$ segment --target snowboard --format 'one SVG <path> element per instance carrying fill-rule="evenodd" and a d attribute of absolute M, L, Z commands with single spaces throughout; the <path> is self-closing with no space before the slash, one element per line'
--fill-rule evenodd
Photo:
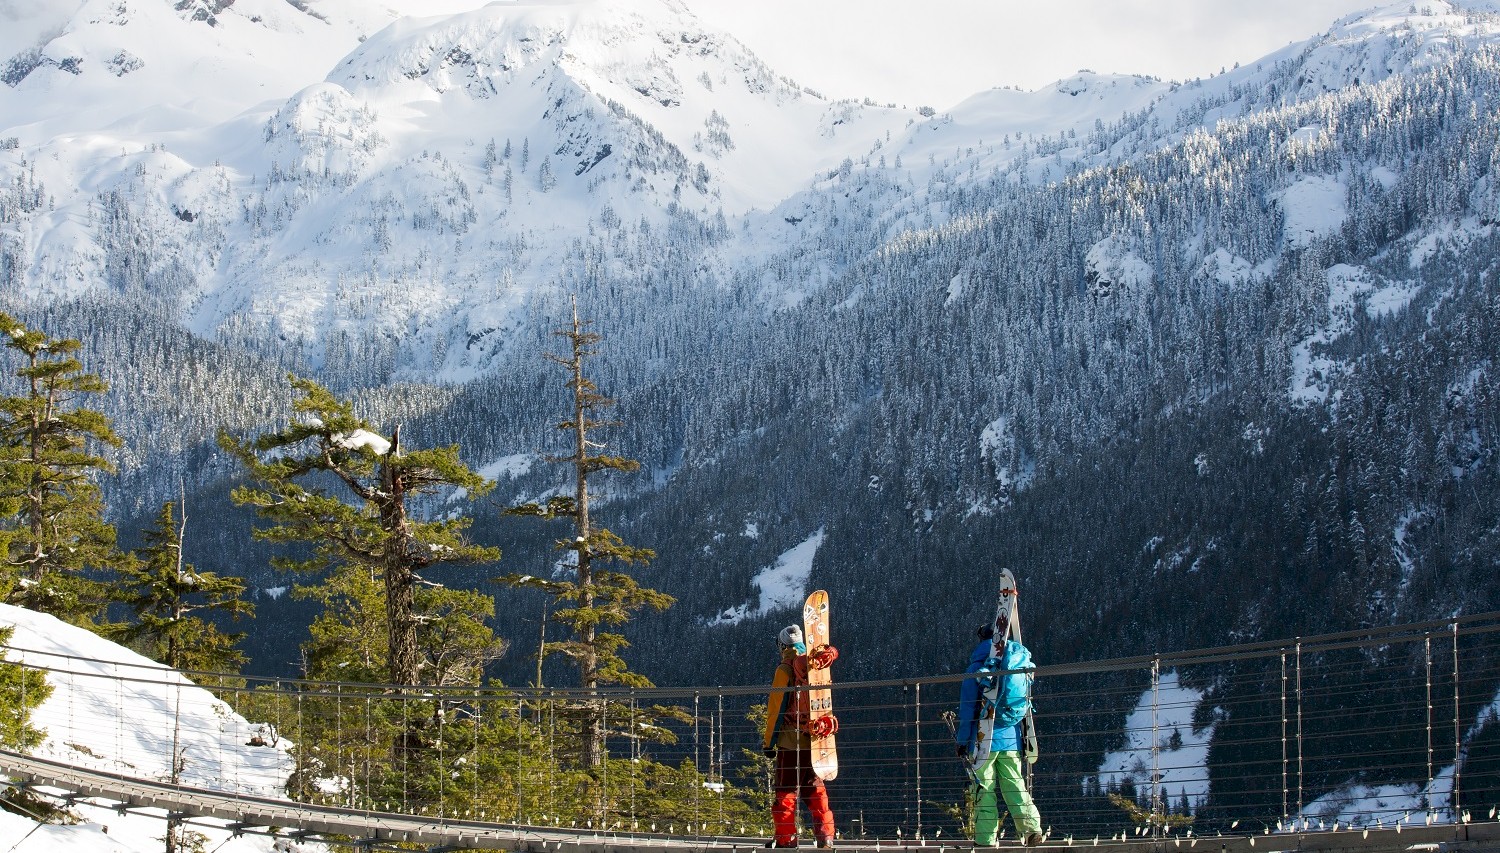
<path fill-rule="evenodd" d="M 1006 641 L 1011 640 L 1021 643 L 1022 639 L 1018 605 L 1018 588 L 1015 576 L 1009 569 L 1001 569 L 995 616 L 992 625 L 996 629 L 991 641 L 990 657 L 1003 660 Z M 989 755 L 996 713 L 996 704 L 1004 679 L 995 676 L 983 692 L 984 712 L 978 722 L 978 730 L 972 754 L 975 768 Z M 1028 707 L 1022 726 L 1023 758 L 1028 768 L 1037 761 L 1038 747 L 1032 710 Z M 1005 628 L 1003 632 L 999 630 L 1003 623 Z"/>
<path fill-rule="evenodd" d="M 811 752 L 814 772 L 821 780 L 833 780 L 838 774 L 838 765 L 835 738 L 838 727 L 837 717 L 833 716 L 830 665 L 838 653 L 829 645 L 829 599 L 826 591 L 816 590 L 807 597 L 803 610 L 803 625 L 804 641 L 807 647 L 806 658 L 808 693 L 807 731 L 811 740 Z"/>

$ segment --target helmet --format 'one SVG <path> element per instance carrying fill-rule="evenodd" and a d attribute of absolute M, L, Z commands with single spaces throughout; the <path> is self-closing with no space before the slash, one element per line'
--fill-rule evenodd
<path fill-rule="evenodd" d="M 802 630 L 795 625 L 789 625 L 781 630 L 778 636 L 778 642 L 781 647 L 793 647 L 803 644 L 803 638 Z"/>

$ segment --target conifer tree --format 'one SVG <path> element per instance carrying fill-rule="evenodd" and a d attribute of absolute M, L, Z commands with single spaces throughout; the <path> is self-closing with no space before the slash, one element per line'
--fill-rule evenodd
<path fill-rule="evenodd" d="M 444 489 L 460 490 L 471 499 L 484 495 L 493 485 L 459 461 L 457 446 L 411 451 L 401 446 L 399 426 L 387 441 L 353 413 L 352 407 L 312 380 L 291 376 L 296 417 L 288 427 L 245 441 L 221 432 L 220 445 L 242 462 L 255 483 L 235 488 L 231 497 L 237 504 L 254 506 L 273 526 L 255 531 L 256 538 L 283 543 L 310 543 L 313 553 L 304 559 L 276 558 L 277 567 L 310 572 L 332 571 L 332 584 L 346 586 L 324 592 L 326 602 L 338 600 L 377 611 L 358 613 L 359 624 L 344 624 L 343 629 L 360 635 L 378 625 L 385 640 L 379 663 L 371 658 L 369 666 L 383 665 L 387 682 L 404 685 L 430 684 L 440 674 L 431 649 L 424 661 L 421 646 L 423 631 L 435 638 L 433 619 L 477 620 L 472 604 L 454 604 L 452 596 L 424 577 L 426 571 L 444 566 L 498 561 L 499 549 L 470 544 L 463 534 L 471 521 L 463 516 L 424 521 L 412 517 L 410 501 Z M 488 626 L 471 625 L 458 633 L 467 644 L 489 631 Z M 333 631 L 343 614 L 329 613 L 323 626 Z M 416 595 L 419 586 L 430 586 L 432 594 Z"/>
<path fill-rule="evenodd" d="M 25 750 L 40 744 L 46 733 L 31 726 L 31 711 L 40 705 L 50 694 L 52 689 L 40 670 L 28 668 L 0 657 L 0 746 L 12 749 Z M 0 646 L 8 645 L 14 632 L 14 626 L 0 627 Z"/>
<path fill-rule="evenodd" d="M 0 586 L 9 601 L 86 626 L 101 615 L 107 600 L 105 584 L 85 576 L 87 571 L 108 569 L 117 558 L 116 531 L 106 520 L 96 475 L 113 472 L 112 463 L 94 451 L 100 446 L 117 447 L 121 442 L 103 413 L 78 406 L 82 395 L 105 393 L 109 386 L 95 374 L 85 373 L 76 355 L 82 344 L 76 339 L 51 339 L 43 332 L 29 329 L 8 314 L 0 313 L 0 331 L 7 347 L 25 360 L 15 374 L 24 385 L 21 393 L 0 399 L 0 508 L 14 511 L 0 520 L 7 541 Z"/>
<path fill-rule="evenodd" d="M 556 178 L 553 173 L 550 156 L 545 156 L 539 168 L 538 179 L 538 186 L 543 193 L 548 192 L 554 188 L 556 184 Z"/>
<path fill-rule="evenodd" d="M 578 669 L 582 688 L 591 690 L 603 685 L 652 686 L 648 678 L 630 671 L 619 652 L 628 644 L 623 635 L 600 629 L 625 625 L 633 612 L 646 605 L 662 611 L 675 602 L 671 596 L 643 586 L 625 572 L 605 569 L 608 564 L 644 564 L 656 556 L 652 550 L 628 545 L 607 528 L 594 526 L 590 513 L 589 476 L 606 471 L 632 472 L 640 467 L 635 460 L 595 452 L 605 446 L 590 439 L 597 430 L 617 424 L 595 419 L 599 411 L 613 405 L 584 374 L 585 360 L 599 353 L 594 347 L 603 337 L 586 329 L 591 323 L 580 321 L 574 300 L 570 327 L 554 332 L 569 343 L 566 357 L 548 353 L 546 357 L 564 368 L 571 401 L 569 418 L 556 426 L 567 434 L 573 450 L 569 455 L 549 457 L 549 461 L 565 463 L 573 468 L 574 494 L 553 496 L 546 504 L 528 503 L 506 510 L 512 515 L 571 519 L 574 536 L 556 542 L 556 548 L 567 552 L 573 573 L 572 580 L 555 580 L 511 574 L 499 579 L 511 585 L 541 589 L 562 605 L 554 610 L 552 618 L 572 628 L 572 638 L 548 644 L 546 654 L 564 654 Z M 595 768 L 605 760 L 604 703 L 586 703 L 583 710 L 581 763 L 588 768 Z"/>
<path fill-rule="evenodd" d="M 364 564 L 342 566 L 321 583 L 296 587 L 294 597 L 318 601 L 324 608 L 310 627 L 310 638 L 303 648 L 306 677 L 317 680 L 379 683 L 389 676 L 384 582 L 378 571 Z M 501 656 L 506 644 L 494 635 L 487 622 L 494 617 L 494 599 L 476 591 L 421 585 L 413 594 L 414 613 L 418 614 L 416 637 L 420 683 L 425 686 L 473 685 L 483 683 L 485 666 Z"/>
<path fill-rule="evenodd" d="M 174 669 L 219 672 L 237 672 L 246 657 L 235 646 L 243 634 L 226 634 L 211 621 L 196 614 L 217 613 L 235 617 L 253 615 L 254 607 L 243 599 L 246 586 L 242 579 L 199 570 L 183 560 L 183 540 L 187 523 L 186 513 L 171 501 L 164 504 L 153 527 L 143 533 L 147 544 L 121 567 L 117 599 L 131 610 L 135 619 L 110 631 L 136 649 Z"/>

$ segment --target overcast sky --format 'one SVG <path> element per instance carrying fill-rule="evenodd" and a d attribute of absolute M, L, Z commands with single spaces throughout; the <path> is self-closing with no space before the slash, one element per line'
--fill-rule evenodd
<path fill-rule="evenodd" d="M 1341 16 L 1385 4 L 1375 0 L 682 0 L 705 22 L 734 34 L 777 71 L 830 97 L 870 97 L 877 102 L 945 109 L 977 91 L 1004 85 L 1035 89 L 1085 68 L 1098 72 L 1137 73 L 1182 80 L 1252 61 L 1288 44 L 1324 32 Z"/>

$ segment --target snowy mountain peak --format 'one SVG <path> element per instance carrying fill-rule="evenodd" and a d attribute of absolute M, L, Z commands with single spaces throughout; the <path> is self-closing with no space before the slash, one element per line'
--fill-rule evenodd
<path fill-rule="evenodd" d="M 155 291 L 178 306 L 188 326 L 204 334 L 274 335 L 311 342 L 314 364 L 322 341 L 332 333 L 407 339 L 408 354 L 452 377 L 466 376 L 488 364 L 512 316 L 539 288 L 555 286 L 565 255 L 595 229 L 662 225 L 679 210 L 725 230 L 725 217 L 757 207 L 769 208 L 915 119 L 915 113 L 851 102 L 828 102 L 778 75 L 729 35 L 706 28 L 675 0 L 494 3 L 477 9 L 480 0 L 126 0 L 87 0 L 40 28 L 0 90 L 1 136 L 18 140 L 0 164 L 26 170 L 57 197 L 54 209 L 40 212 L 21 287 L 39 301 L 136 286 L 109 275 L 110 238 L 87 224 L 101 199 L 157 236 L 159 258 L 174 257 L 173 285 Z"/>
<path fill-rule="evenodd" d="M 657 0 L 500 3 L 457 15 L 402 20 L 363 43 L 327 79 L 380 114 L 396 150 L 408 155 L 461 128 L 467 143 L 496 139 L 536 147 L 560 190 L 573 177 L 598 188 L 615 182 L 705 212 L 772 205 L 805 183 L 813 173 L 866 146 L 880 134 L 911 119 L 907 113 L 848 104 L 830 104 L 783 79 L 730 36 L 704 28 L 680 3 Z M 785 145 L 740 144 L 747 139 L 784 139 Z M 434 124 L 434 114 L 456 119 Z"/>
<path fill-rule="evenodd" d="M 211 26 L 216 26 L 218 22 L 217 15 L 233 4 L 235 0 L 177 0 L 173 8 L 187 20 L 206 23 Z"/>
<path fill-rule="evenodd" d="M 1492 0 L 1435 0 L 1418 4 L 1406 2 L 1396 3 L 1347 16 L 1320 36 L 1278 52 L 1266 58 L 1260 65 L 1277 65 L 1289 72 L 1282 93 L 1282 103 L 1306 100 L 1351 86 L 1375 84 L 1395 75 L 1425 70 L 1448 62 L 1460 51 L 1500 38 L 1500 4 Z"/>
<path fill-rule="evenodd" d="M 451 88 L 453 77 L 467 75 L 480 85 L 470 93 L 477 94 L 537 63 L 550 62 L 593 68 L 608 77 L 612 71 L 644 65 L 661 65 L 686 52 L 730 48 L 742 62 L 749 53 L 729 38 L 708 32 L 679 4 L 662 0 L 630 0 L 621 3 L 598 0 L 559 0 L 548 2 L 494 4 L 462 15 L 404 19 L 371 39 L 339 66 L 331 79 L 353 89 L 384 86 L 418 78 L 440 92 Z"/>

